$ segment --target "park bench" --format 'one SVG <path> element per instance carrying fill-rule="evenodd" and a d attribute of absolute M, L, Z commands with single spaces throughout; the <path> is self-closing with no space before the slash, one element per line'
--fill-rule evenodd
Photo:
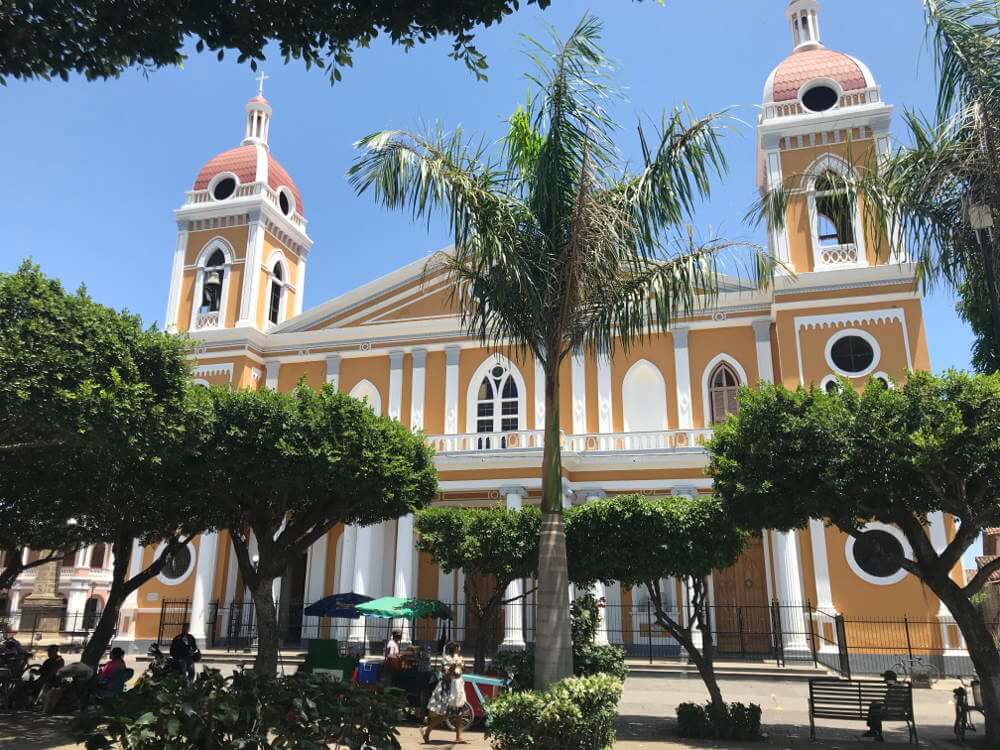
<path fill-rule="evenodd" d="M 870 706 L 874 703 L 880 703 L 883 707 L 881 716 L 882 722 L 905 722 L 909 732 L 909 742 L 917 743 L 917 732 L 914 719 L 912 687 L 909 683 L 896 683 L 892 685 L 880 680 L 847 680 L 832 678 L 809 679 L 809 711 L 811 739 L 816 740 L 815 719 L 826 719 L 867 722 Z"/>

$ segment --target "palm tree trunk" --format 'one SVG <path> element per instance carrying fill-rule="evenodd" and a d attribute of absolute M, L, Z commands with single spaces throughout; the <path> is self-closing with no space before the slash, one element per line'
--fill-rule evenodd
<path fill-rule="evenodd" d="M 545 425 L 542 488 L 542 515 L 539 548 L 537 607 L 535 635 L 535 689 L 543 689 L 552 683 L 572 675 L 573 669 L 568 569 L 562 500 L 561 443 L 559 404 L 559 364 L 553 356 L 553 363 L 546 363 L 545 392 Z"/>

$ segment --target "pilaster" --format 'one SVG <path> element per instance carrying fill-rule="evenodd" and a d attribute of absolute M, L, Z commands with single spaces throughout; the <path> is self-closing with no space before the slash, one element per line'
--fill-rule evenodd
<path fill-rule="evenodd" d="M 415 349 L 412 353 L 411 403 L 410 426 L 412 430 L 417 431 L 423 430 L 424 424 L 424 414 L 426 359 L 427 352 L 423 349 Z"/>
<path fill-rule="evenodd" d="M 675 374 L 678 408 L 678 429 L 690 429 L 694 428 L 691 389 L 690 366 L 688 343 L 689 329 L 681 327 L 672 330 L 675 360 Z"/>
<path fill-rule="evenodd" d="M 255 327 L 257 323 L 257 312 L 260 289 L 261 266 L 263 261 L 263 250 L 265 229 L 262 212 L 258 209 L 250 215 L 240 307 L 237 323 L 237 327 Z"/>
<path fill-rule="evenodd" d="M 758 379 L 763 382 L 774 383 L 774 377 L 771 340 L 770 330 L 771 320 L 759 320 L 752 323 L 754 333 L 757 359 Z"/>

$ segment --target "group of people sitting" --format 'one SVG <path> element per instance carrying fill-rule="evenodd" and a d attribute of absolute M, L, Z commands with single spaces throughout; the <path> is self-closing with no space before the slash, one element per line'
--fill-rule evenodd
<path fill-rule="evenodd" d="M 47 646 L 46 658 L 41 664 L 30 667 L 28 671 L 29 679 L 21 681 L 16 689 L 9 694 L 7 700 L 8 708 L 19 707 L 25 708 L 40 705 L 45 712 L 51 713 L 78 707 L 91 698 L 101 699 L 118 692 L 123 688 L 129 672 L 123 649 L 116 647 L 111 650 L 109 660 L 100 666 L 95 674 L 91 667 L 81 662 L 67 665 L 57 644 Z"/>

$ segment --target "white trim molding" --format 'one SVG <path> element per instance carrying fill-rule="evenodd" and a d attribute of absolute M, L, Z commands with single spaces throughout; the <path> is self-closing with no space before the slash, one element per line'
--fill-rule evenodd
<path fill-rule="evenodd" d="M 161 583 L 168 586 L 175 586 L 179 585 L 188 579 L 196 568 L 197 560 L 197 555 L 193 544 L 189 541 L 186 546 L 190 556 L 189 564 L 187 569 L 184 574 L 175 579 L 170 579 L 163 576 L 162 570 L 157 576 L 157 580 Z M 167 546 L 167 542 L 161 542 L 158 546 L 154 554 L 153 560 L 158 559 Z"/>
<path fill-rule="evenodd" d="M 235 254 L 231 244 L 224 238 L 220 236 L 214 236 L 204 244 L 198 254 L 195 265 L 196 273 L 191 306 L 191 316 L 188 328 L 192 331 L 202 331 L 208 329 L 225 328 L 230 294 L 230 284 L 232 277 L 232 268 L 235 263 Z M 204 283 L 207 270 L 207 263 L 216 250 L 221 251 L 224 259 L 222 284 L 220 292 L 219 309 L 216 314 L 214 324 L 208 324 L 208 320 L 198 321 L 201 315 L 199 311 L 204 289 Z M 203 321 L 205 325 L 198 324 Z"/>
<path fill-rule="evenodd" d="M 571 366 L 572 416 L 572 429 L 574 434 L 582 434 L 587 432 L 587 418 L 585 357 L 583 352 L 576 352 L 572 355 Z"/>
<path fill-rule="evenodd" d="M 801 331 L 864 325 L 876 325 L 897 322 L 901 325 L 908 370 L 913 370 L 912 356 L 905 314 L 903 308 L 882 308 L 880 309 L 864 310 L 849 312 L 799 316 L 794 319 L 794 324 L 796 343 L 796 352 L 800 384 L 805 386 L 803 359 L 801 341 Z"/>
<path fill-rule="evenodd" d="M 353 398 L 361 400 L 367 400 L 368 404 L 377 417 L 382 415 L 382 396 L 376 385 L 367 379 L 363 379 L 354 385 L 349 394 Z"/>
<path fill-rule="evenodd" d="M 444 430 L 445 434 L 458 434 L 458 400 L 460 348 L 456 346 L 450 346 L 445 349 L 446 357 L 445 400 Z"/>
<path fill-rule="evenodd" d="M 202 379 L 208 377 L 224 375 L 232 382 L 233 370 L 233 363 L 217 363 L 215 364 L 209 364 L 199 365 L 193 368 L 192 373 L 194 377 Z"/>

